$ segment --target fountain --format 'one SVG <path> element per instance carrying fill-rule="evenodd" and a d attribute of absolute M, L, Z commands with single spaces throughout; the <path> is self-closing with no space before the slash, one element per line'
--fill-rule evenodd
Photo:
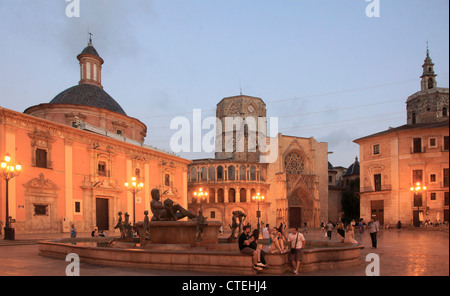
<path fill-rule="evenodd" d="M 40 255 L 59 258 L 65 258 L 68 253 L 76 253 L 82 262 L 115 266 L 192 271 L 206 272 L 210 273 L 243 274 L 251 275 L 257 273 L 252 268 L 252 256 L 242 255 L 239 251 L 237 242 L 229 243 L 219 241 L 219 229 L 222 224 L 216 221 L 209 221 L 203 216 L 201 211 L 196 215 L 167 199 L 162 204 L 159 200 L 159 189 L 153 189 L 151 207 L 153 215 L 152 219 L 148 219 L 148 212 L 144 212 L 144 221 L 137 222 L 135 226 L 138 238 L 132 237 L 129 225 L 119 219 L 120 224 L 115 226 L 121 230 L 121 237 L 113 239 L 109 238 L 84 238 L 39 242 Z M 322 269 L 346 267 L 360 264 L 360 245 L 334 242 L 313 241 L 307 242 L 303 257 L 302 272 Z M 266 251 L 266 260 L 269 268 L 257 272 L 270 274 L 283 274 L 291 270 L 287 254 L 271 254 Z M 191 221 L 178 221 L 186 217 Z"/>

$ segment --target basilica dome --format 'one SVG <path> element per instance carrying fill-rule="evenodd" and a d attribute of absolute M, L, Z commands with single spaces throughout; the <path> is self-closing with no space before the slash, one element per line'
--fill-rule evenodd
<path fill-rule="evenodd" d="M 125 115 L 126 114 L 120 105 L 106 92 L 101 88 L 95 85 L 91 84 L 80 84 L 67 89 L 60 93 L 55 98 L 50 101 L 50 104 L 67 104 L 82 105 L 105 109 Z"/>
<path fill-rule="evenodd" d="M 81 127 L 92 132 L 113 135 L 122 139 L 130 139 L 138 142 L 143 143 L 147 133 L 147 129 L 146 125 L 137 119 L 128 116 L 118 102 L 114 99 L 103 89 L 102 80 L 102 66 L 104 62 L 92 44 L 91 38 L 89 43 L 77 57 L 80 67 L 80 79 L 77 85 L 71 87 L 61 92 L 57 95 L 48 103 L 44 103 L 27 108 L 24 113 L 77 128 Z"/>

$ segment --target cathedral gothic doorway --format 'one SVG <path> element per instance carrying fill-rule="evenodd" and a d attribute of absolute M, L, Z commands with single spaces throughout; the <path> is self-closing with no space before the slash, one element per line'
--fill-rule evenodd
<path fill-rule="evenodd" d="M 305 221 L 310 225 L 314 225 L 314 221 L 316 217 L 314 217 L 314 206 L 313 197 L 308 190 L 302 187 L 297 187 L 288 197 L 288 217 L 289 227 L 302 227 Z"/>

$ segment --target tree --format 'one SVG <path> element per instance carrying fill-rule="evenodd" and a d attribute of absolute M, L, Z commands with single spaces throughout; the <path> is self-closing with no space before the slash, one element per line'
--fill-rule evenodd
<path fill-rule="evenodd" d="M 342 209 L 344 213 L 342 220 L 344 224 L 348 224 L 353 219 L 356 221 L 358 221 L 360 217 L 360 198 L 359 194 L 360 186 L 360 182 L 359 178 L 350 181 L 348 186 L 343 190 L 342 195 L 341 203 L 342 205 Z"/>

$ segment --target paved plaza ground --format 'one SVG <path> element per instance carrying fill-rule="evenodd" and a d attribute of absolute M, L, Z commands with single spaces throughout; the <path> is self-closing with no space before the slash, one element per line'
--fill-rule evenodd
<path fill-rule="evenodd" d="M 365 234 L 363 241 L 364 248 L 361 253 L 361 265 L 342 269 L 315 271 L 300 274 L 300 276 L 364 276 L 366 268 L 369 263 L 364 260 L 369 253 L 375 253 L 379 255 L 380 261 L 380 276 L 449 276 L 449 234 L 447 230 L 419 230 L 401 229 L 384 230 L 378 233 L 378 249 L 372 249 L 369 233 Z M 39 256 L 36 241 L 40 239 L 50 239 L 69 236 L 67 233 L 57 235 L 16 235 L 16 241 L 12 242 L 1 239 L 0 244 L 0 276 L 64 276 L 66 267 L 68 263 L 61 259 L 56 259 Z M 115 267 L 104 266 L 81 263 L 80 268 L 80 276 L 192 276 L 217 275 L 209 274 L 192 272 L 143 269 Z M 319 230 L 312 230 L 304 234 L 307 240 L 324 240 Z M 79 234 L 79 237 L 88 236 L 88 234 Z M 335 230 L 332 239 L 336 237 Z M 221 277 L 225 274 L 217 274 Z"/>

